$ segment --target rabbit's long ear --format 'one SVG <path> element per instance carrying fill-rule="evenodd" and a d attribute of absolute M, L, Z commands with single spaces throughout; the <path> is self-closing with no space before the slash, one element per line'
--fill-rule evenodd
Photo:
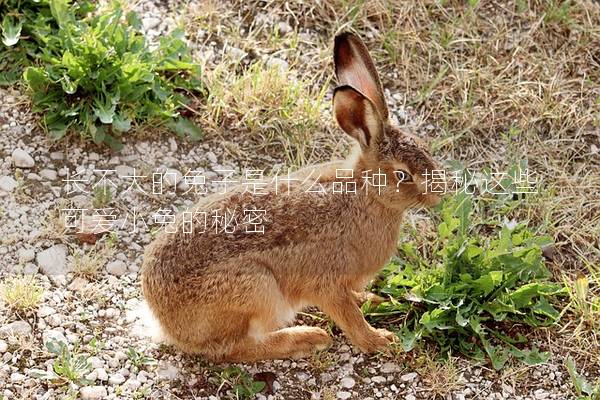
<path fill-rule="evenodd" d="M 344 32 L 339 34 L 335 37 L 334 54 L 335 72 L 340 86 L 349 85 L 356 89 L 369 99 L 375 106 L 384 121 L 388 119 L 388 109 L 386 104 L 380 79 L 374 64 L 365 45 L 359 37 L 349 32 Z"/>
<path fill-rule="evenodd" d="M 333 100 L 333 109 L 335 118 L 342 129 L 359 142 L 363 150 L 368 149 L 373 143 L 376 137 L 380 135 L 383 129 L 383 122 L 380 115 L 372 101 L 350 85 L 344 85 L 335 89 Z"/>

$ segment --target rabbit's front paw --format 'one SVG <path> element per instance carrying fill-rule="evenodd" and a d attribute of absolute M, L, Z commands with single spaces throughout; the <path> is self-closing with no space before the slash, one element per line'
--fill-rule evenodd
<path fill-rule="evenodd" d="M 373 353 L 387 348 L 389 344 L 393 343 L 397 337 L 394 333 L 384 329 L 378 329 L 372 328 L 369 335 L 362 340 L 356 344 L 362 352 L 367 353 Z"/>

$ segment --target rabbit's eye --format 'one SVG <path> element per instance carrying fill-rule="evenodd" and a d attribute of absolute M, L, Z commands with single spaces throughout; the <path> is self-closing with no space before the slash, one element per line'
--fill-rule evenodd
<path fill-rule="evenodd" d="M 396 176 L 400 183 L 408 183 L 413 182 L 413 179 L 411 175 L 407 172 L 403 170 L 399 170 L 395 171 Z"/>

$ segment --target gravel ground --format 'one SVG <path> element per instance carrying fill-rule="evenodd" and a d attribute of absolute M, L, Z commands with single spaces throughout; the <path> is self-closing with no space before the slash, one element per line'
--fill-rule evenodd
<path fill-rule="evenodd" d="M 140 291 L 139 274 L 144 246 L 150 243 L 156 224 L 149 223 L 133 232 L 131 221 L 134 208 L 147 222 L 155 211 L 166 208 L 174 212 L 188 205 L 197 197 L 181 177 L 190 169 L 200 171 L 205 177 L 214 179 L 224 174 L 218 170 L 234 170 L 239 176 L 240 166 L 217 143 L 189 144 L 167 136 L 128 144 L 118 155 L 74 142 L 54 144 L 47 140 L 36 124 L 21 93 L 15 89 L 0 89 L 0 209 L 0 275 L 33 274 L 40 280 L 44 290 L 43 302 L 35 314 L 22 320 L 12 313 L 0 314 L 0 398 L 15 399 L 52 399 L 78 395 L 83 399 L 177 398 L 215 399 L 232 397 L 231 387 L 218 379 L 218 374 L 226 365 L 213 365 L 152 342 L 148 335 L 149 323 Z M 437 390 L 432 376 L 436 371 L 413 367 L 401 357 L 366 356 L 351 347 L 337 330 L 332 349 L 311 360 L 282 360 L 237 366 L 244 371 L 274 380 L 269 386 L 270 392 L 257 395 L 261 399 L 405 399 L 432 398 Z M 461 359 L 453 359 L 456 370 L 452 382 L 437 382 L 437 389 L 452 385 L 455 389 L 444 397 L 448 399 L 571 399 L 569 379 L 559 358 L 553 358 L 549 364 L 533 367 L 519 366 L 500 373 Z M 115 170 L 107 175 L 118 193 L 107 207 L 114 208 L 118 237 L 112 251 L 95 276 L 86 278 L 74 274 L 77 252 L 88 252 L 92 246 L 61 230 L 52 217 L 60 209 L 93 209 L 93 187 L 104 175 L 97 170 Z M 64 342 L 72 354 L 83 354 L 92 366 L 85 377 L 89 381 L 78 385 L 47 381 L 36 377 L 36 370 L 50 370 L 56 357 L 44 350 L 47 341 Z M 124 191 L 132 182 L 125 176 L 150 174 L 167 171 L 163 195 L 142 194 L 137 190 Z M 171 24 L 152 3 L 144 3 L 140 10 L 144 15 L 144 25 L 155 38 Z M 84 191 L 70 193 L 64 180 L 76 173 L 88 183 L 80 183 Z M 140 178 L 140 185 L 147 193 L 152 191 L 152 180 Z M 136 361 L 130 349 L 148 358 L 143 362 Z M 403 110 L 393 106 L 395 115 L 406 118 Z M 388 98 L 401 98 L 399 94 L 390 93 Z M 106 236 L 98 243 L 102 244 L 111 239 Z M 200 48 L 206 54 L 215 51 Z"/>

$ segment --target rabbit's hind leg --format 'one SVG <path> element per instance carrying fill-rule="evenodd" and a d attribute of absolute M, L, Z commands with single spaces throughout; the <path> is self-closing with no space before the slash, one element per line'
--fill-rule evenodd
<path fill-rule="evenodd" d="M 267 333 L 261 337 L 256 337 L 256 335 L 249 335 L 237 344 L 228 355 L 224 357 L 224 361 L 235 362 L 244 362 L 271 359 L 302 358 L 309 357 L 312 353 L 329 347 L 331 343 L 331 338 L 323 329 L 316 327 L 298 326 L 294 326 Z"/>

